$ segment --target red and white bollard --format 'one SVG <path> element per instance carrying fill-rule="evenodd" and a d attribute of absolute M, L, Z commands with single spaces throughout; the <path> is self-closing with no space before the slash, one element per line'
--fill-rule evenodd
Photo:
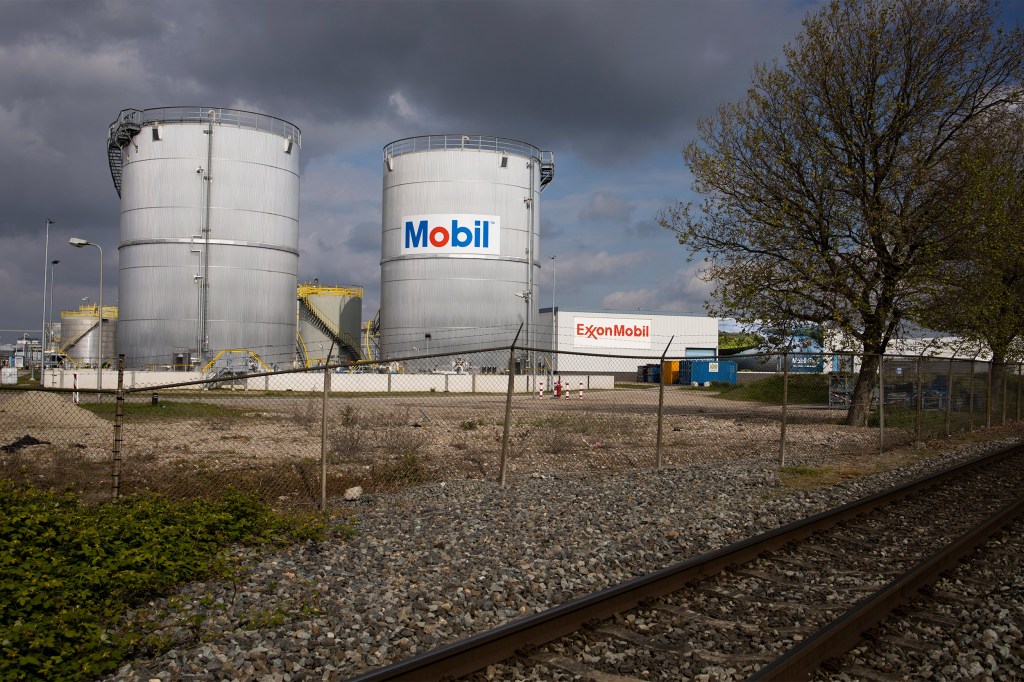
<path fill-rule="evenodd" d="M 541 399 L 544 397 L 544 380 L 540 379 L 538 383 L 538 393 L 537 397 Z"/>
<path fill-rule="evenodd" d="M 583 398 L 583 381 L 580 381 L 579 386 L 579 399 L 582 400 Z"/>
<path fill-rule="evenodd" d="M 72 396 L 73 404 L 78 405 L 79 403 L 78 383 L 77 378 L 77 372 L 73 372 L 73 390 Z"/>

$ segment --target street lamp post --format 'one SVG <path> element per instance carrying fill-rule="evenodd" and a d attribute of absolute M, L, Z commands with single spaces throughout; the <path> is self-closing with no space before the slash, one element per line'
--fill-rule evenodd
<path fill-rule="evenodd" d="M 50 277 L 49 300 L 49 314 L 47 319 L 48 323 L 48 335 L 44 335 L 44 358 L 47 351 L 47 345 L 46 340 L 49 339 L 49 344 L 52 345 L 53 339 L 53 311 L 54 267 L 62 261 L 58 259 L 50 261 Z"/>
<path fill-rule="evenodd" d="M 47 268 L 49 263 L 48 252 L 48 238 L 49 226 L 56 222 L 48 218 L 45 221 L 44 261 L 43 297 L 42 308 L 41 345 L 45 347 L 46 331 L 46 324 L 47 282 Z M 45 353 L 41 353 L 40 372 L 40 379 L 42 382 L 43 374 L 45 367 Z"/>
<path fill-rule="evenodd" d="M 102 249 L 99 245 L 80 238 L 73 237 L 69 239 L 69 244 L 77 248 L 81 248 L 85 246 L 94 246 L 99 250 L 100 262 L 99 290 L 98 325 L 98 336 L 99 334 L 98 349 L 97 378 L 97 388 L 102 389 L 103 342 L 103 315 L 104 315 L 102 298 L 103 292 L 103 254 Z"/>

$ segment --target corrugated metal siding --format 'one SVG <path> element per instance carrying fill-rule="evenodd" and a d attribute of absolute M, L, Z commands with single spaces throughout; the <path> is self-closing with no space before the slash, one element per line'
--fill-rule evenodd
<path fill-rule="evenodd" d="M 286 154 L 282 137 L 263 131 L 214 124 L 212 162 L 208 169 L 206 123 L 163 123 L 159 142 L 152 139 L 152 126 L 145 127 L 126 148 L 122 188 L 118 344 L 131 366 L 169 363 L 175 350 L 197 347 L 199 292 L 195 276 L 200 273 L 200 258 L 189 245 L 191 239 L 199 246 L 205 219 L 203 174 L 210 172 L 210 228 L 208 322 L 209 352 L 232 348 L 249 348 L 271 362 L 290 362 L 295 342 L 295 293 L 298 263 L 299 145 Z"/>
<path fill-rule="evenodd" d="M 434 351 L 466 351 L 509 344 L 527 315 L 527 303 L 515 294 L 525 292 L 528 286 L 527 251 L 531 214 L 534 234 L 534 285 L 532 303 L 536 309 L 539 267 L 540 188 L 538 163 L 510 154 L 506 168 L 500 167 L 500 152 L 456 149 L 413 152 L 392 158 L 393 171 L 384 166 L 382 230 L 381 354 L 387 359 Z M 434 213 L 464 213 L 500 216 L 501 224 L 500 256 L 401 255 L 404 216 Z"/>

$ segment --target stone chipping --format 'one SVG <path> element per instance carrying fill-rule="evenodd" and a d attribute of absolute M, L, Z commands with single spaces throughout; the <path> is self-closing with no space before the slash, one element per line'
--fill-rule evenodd
<path fill-rule="evenodd" d="M 168 599 L 155 601 L 132 616 L 161 626 L 162 649 L 125 664 L 110 680 L 330 680 L 346 678 L 629 579 L 977 455 L 1014 439 L 963 445 L 903 467 L 805 491 L 781 484 L 774 456 L 720 458 L 664 470 L 609 474 L 532 474 L 513 478 L 505 489 L 483 480 L 445 481 L 390 494 L 364 494 L 354 501 L 338 501 L 332 518 L 337 533 L 328 539 L 270 551 L 238 550 L 235 580 L 190 584 Z M 982 624 L 999 618 L 998 614 L 976 614 Z M 963 642 L 985 647 L 984 628 L 980 637 Z M 355 536 L 345 537 L 340 530 L 351 523 Z"/>

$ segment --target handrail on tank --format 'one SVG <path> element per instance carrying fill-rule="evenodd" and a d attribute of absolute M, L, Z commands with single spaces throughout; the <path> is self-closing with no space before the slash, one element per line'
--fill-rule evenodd
<path fill-rule="evenodd" d="M 537 158 L 543 163 L 550 163 L 554 160 L 551 152 L 543 152 L 532 144 L 512 139 L 492 136 L 457 134 L 440 134 L 406 138 L 392 142 L 384 147 L 383 152 L 384 159 L 421 151 L 440 150 L 473 150 L 498 152 L 516 155 L 530 159 Z"/>
<path fill-rule="evenodd" d="M 99 317 L 98 305 L 94 304 L 88 305 L 80 305 L 78 311 L 68 310 L 64 310 L 60 313 L 62 317 Z M 105 319 L 118 319 L 119 309 L 117 306 L 103 306 L 103 315 Z"/>
<path fill-rule="evenodd" d="M 298 285 L 297 289 L 298 297 L 302 297 L 314 295 L 333 296 L 347 296 L 351 297 L 362 298 L 364 294 L 363 287 L 352 285 L 321 285 L 317 283 L 303 283 Z"/>
<path fill-rule="evenodd" d="M 260 113 L 224 108 L 189 106 L 147 108 L 146 110 L 128 109 L 122 110 L 115 121 L 111 123 L 108 141 L 119 142 L 123 145 L 127 141 L 121 142 L 126 134 L 131 135 L 137 133 L 140 128 L 146 125 L 158 123 L 192 123 L 205 124 L 209 122 L 209 112 L 214 112 L 214 123 L 268 132 L 291 140 L 301 147 L 301 132 L 298 127 L 282 119 Z"/>

